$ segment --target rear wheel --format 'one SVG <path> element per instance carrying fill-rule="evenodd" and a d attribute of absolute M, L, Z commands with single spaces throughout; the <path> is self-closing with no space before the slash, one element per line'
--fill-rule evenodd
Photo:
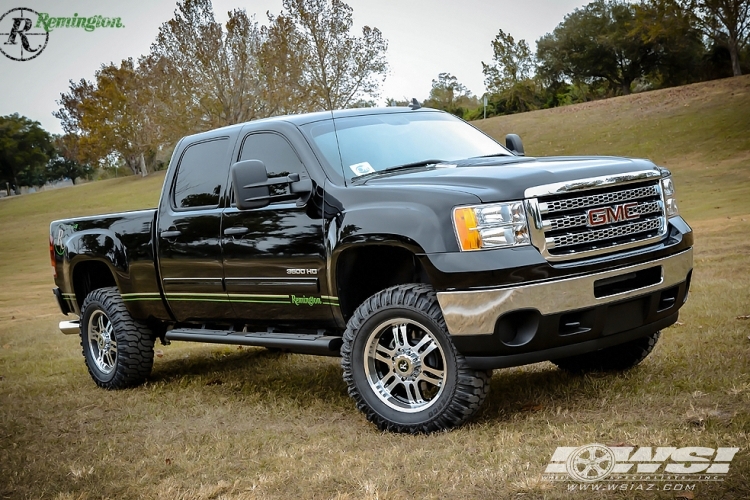
<path fill-rule="evenodd" d="M 342 349 L 342 367 L 350 395 L 367 418 L 383 430 L 412 433 L 437 431 L 459 425 L 476 413 L 488 393 L 491 371 L 479 371 L 468 368 L 462 355 L 456 351 L 451 341 L 434 292 L 428 285 L 401 285 L 387 289 L 372 296 L 357 309 L 348 324 Z"/>
<path fill-rule="evenodd" d="M 624 371 L 637 365 L 645 359 L 653 350 L 660 336 L 660 331 L 655 333 L 626 343 L 580 355 L 555 360 L 551 361 L 563 370 L 579 373 L 601 371 Z"/>
<path fill-rule="evenodd" d="M 141 384 L 151 372 L 153 361 L 154 335 L 147 326 L 132 318 L 127 310 L 117 289 L 112 287 L 94 290 L 87 297 L 82 306 L 81 331 L 81 343 L 85 360 L 89 373 L 98 386 L 108 389 L 119 389 Z"/>

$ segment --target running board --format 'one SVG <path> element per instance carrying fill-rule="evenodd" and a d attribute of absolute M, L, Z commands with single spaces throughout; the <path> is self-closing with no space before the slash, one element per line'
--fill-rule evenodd
<path fill-rule="evenodd" d="M 235 332 L 219 330 L 199 329 L 174 329 L 167 332 L 165 336 L 167 340 L 200 342 L 275 348 L 295 353 L 325 356 L 340 356 L 340 349 L 343 342 L 341 337 L 308 334 L 268 333 L 263 332 L 253 333 Z"/>

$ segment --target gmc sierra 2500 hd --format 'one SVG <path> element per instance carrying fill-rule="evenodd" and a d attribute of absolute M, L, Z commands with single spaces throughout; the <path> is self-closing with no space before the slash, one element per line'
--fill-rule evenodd
<path fill-rule="evenodd" d="M 81 319 L 60 323 L 63 333 L 79 334 L 88 371 L 99 386 L 113 390 L 142 383 L 151 372 L 155 339 L 261 346 L 308 354 L 342 356 L 343 377 L 358 408 L 381 429 L 402 432 L 429 432 L 459 425 L 476 412 L 487 395 L 491 370 L 549 360 L 566 371 L 623 370 L 638 364 L 653 349 L 662 329 L 674 323 L 688 294 L 692 268 L 692 230 L 679 215 L 670 172 L 645 160 L 610 157 L 525 157 L 519 136 L 508 135 L 505 148 L 472 126 L 448 114 L 427 108 L 360 109 L 269 118 L 184 137 L 175 148 L 157 209 L 54 221 L 50 229 L 50 251 L 60 309 Z"/>

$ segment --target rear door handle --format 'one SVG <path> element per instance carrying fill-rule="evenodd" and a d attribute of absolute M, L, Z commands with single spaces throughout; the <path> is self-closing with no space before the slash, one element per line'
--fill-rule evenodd
<path fill-rule="evenodd" d="M 246 234 L 249 230 L 248 228 L 244 227 L 231 227 L 231 228 L 224 229 L 223 234 L 227 236 L 239 235 Z"/>
<path fill-rule="evenodd" d="M 177 230 L 167 230 L 161 232 L 160 235 L 161 238 L 165 238 L 165 239 L 177 237 L 181 235 L 181 231 Z"/>

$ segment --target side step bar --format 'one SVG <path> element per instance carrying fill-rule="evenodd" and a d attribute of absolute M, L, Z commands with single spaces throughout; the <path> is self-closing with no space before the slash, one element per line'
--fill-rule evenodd
<path fill-rule="evenodd" d="M 293 353 L 340 357 L 340 349 L 343 343 L 342 338 L 333 336 L 259 332 L 255 333 L 235 332 L 219 330 L 197 329 L 174 329 L 167 332 L 165 336 L 167 340 L 201 342 L 262 347 L 282 349 Z"/>

